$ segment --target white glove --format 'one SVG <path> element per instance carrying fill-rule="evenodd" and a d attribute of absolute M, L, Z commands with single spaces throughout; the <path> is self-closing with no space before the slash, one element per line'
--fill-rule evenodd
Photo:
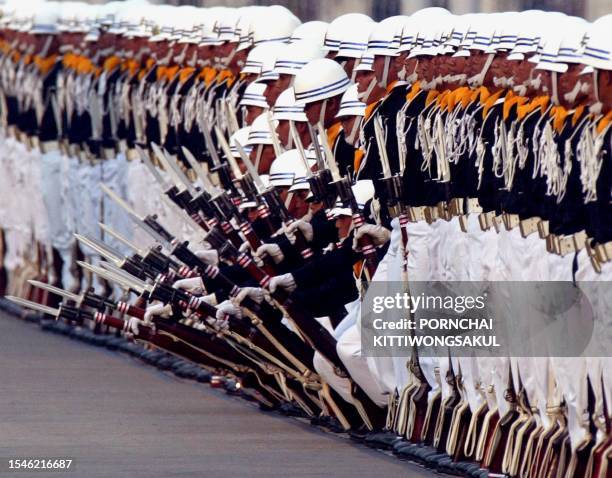
<path fill-rule="evenodd" d="M 274 293 L 279 286 L 288 292 L 293 292 L 297 287 L 294 279 L 291 273 L 287 273 L 278 276 L 272 277 L 269 284 L 269 288 L 270 292 Z"/>
<path fill-rule="evenodd" d="M 387 229 L 379 225 L 365 224 L 355 230 L 353 241 L 353 250 L 360 250 L 358 243 L 359 239 L 365 235 L 369 236 L 371 238 L 373 245 L 377 247 L 382 245 L 389 241 L 391 236 L 391 232 Z"/>
<path fill-rule="evenodd" d="M 197 295 L 201 295 L 205 290 L 205 288 L 201 277 L 196 277 L 192 278 L 181 279 L 174 282 L 173 288 L 178 289 L 185 290 L 193 294 Z"/>
<path fill-rule="evenodd" d="M 254 254 L 257 258 L 262 259 L 267 256 L 271 257 L 275 264 L 278 264 L 284 260 L 284 256 L 279 245 L 272 243 L 267 243 L 260 246 Z"/>
<path fill-rule="evenodd" d="M 217 306 L 216 319 L 219 320 L 227 320 L 226 316 L 229 315 L 241 319 L 242 317 L 242 313 L 241 308 L 233 304 L 231 300 L 226 300 Z"/>
<path fill-rule="evenodd" d="M 142 325 L 148 325 L 146 322 L 141 320 L 137 318 L 131 317 L 128 321 L 127 325 L 127 329 L 126 331 L 127 335 L 131 337 L 138 336 L 139 334 L 139 326 Z M 149 325 L 150 326 L 152 327 L 152 325 Z"/>
<path fill-rule="evenodd" d="M 144 324 L 151 324 L 152 318 L 158 316 L 164 318 L 168 318 L 172 312 L 172 308 L 170 304 L 157 303 L 147 307 L 144 316 Z"/>
<path fill-rule="evenodd" d="M 217 251 L 213 249 L 209 249 L 207 250 L 200 250 L 193 252 L 196 256 L 208 265 L 214 266 L 218 265 L 219 261 L 219 257 Z"/>
<path fill-rule="evenodd" d="M 313 229 L 312 225 L 308 222 L 302 219 L 293 222 L 286 227 L 285 233 L 293 244 L 295 240 L 295 233 L 298 229 L 301 232 L 307 242 L 311 242 L 313 238 Z"/>
<path fill-rule="evenodd" d="M 212 294 L 205 295 L 199 298 L 198 299 L 198 303 L 200 303 L 204 302 L 210 305 L 215 306 L 217 305 L 217 298 L 215 293 L 210 293 Z"/>
<path fill-rule="evenodd" d="M 266 292 L 264 289 L 256 287 L 242 287 L 238 293 L 231 301 L 236 305 L 241 305 L 244 299 L 248 297 L 249 298 L 258 304 L 261 304 L 266 298 Z"/>

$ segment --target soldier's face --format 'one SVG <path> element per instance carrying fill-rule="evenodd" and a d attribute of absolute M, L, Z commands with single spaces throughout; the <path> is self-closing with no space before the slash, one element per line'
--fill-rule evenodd
<path fill-rule="evenodd" d="M 289 120 L 278 120 L 278 124 L 276 128 L 276 132 L 279 138 L 280 143 L 283 147 L 287 148 L 289 147 L 290 129 L 290 124 Z"/>
<path fill-rule="evenodd" d="M 306 215 L 309 209 L 310 204 L 306 201 L 309 191 L 307 190 L 298 190 L 293 192 L 293 196 L 289 204 L 288 211 L 291 216 L 296 219 L 301 218 Z"/>
<path fill-rule="evenodd" d="M 534 64 L 526 59 L 512 62 L 513 66 L 513 76 L 515 88 L 516 89 L 521 87 L 521 85 L 526 85 L 530 78 L 534 67 Z"/>
<path fill-rule="evenodd" d="M 592 83 L 589 83 L 593 75 L 579 75 L 585 65 L 577 64 L 570 64 L 567 71 L 558 76 L 558 96 L 561 105 L 567 108 L 571 108 L 586 103 L 592 90 Z"/>
<path fill-rule="evenodd" d="M 198 56 L 198 60 L 210 60 L 212 57 L 212 46 L 206 45 L 204 46 L 198 46 L 197 51 Z"/>
<path fill-rule="evenodd" d="M 233 56 L 228 65 L 228 67 L 234 74 L 238 74 L 243 67 L 245 63 L 249 50 L 245 49 L 240 51 L 236 51 Z"/>
<path fill-rule="evenodd" d="M 290 86 L 293 76 L 286 74 L 280 74 L 278 79 L 267 83 L 264 93 L 269 106 L 273 107 L 279 95 L 286 89 Z"/>
<path fill-rule="evenodd" d="M 355 126 L 355 122 L 362 118 L 357 116 L 351 115 L 353 116 L 344 116 L 340 118 L 340 119 L 344 133 L 344 138 L 346 142 L 352 146 L 356 146 L 358 142 L 359 136 L 358 134 L 353 135 L 354 137 L 350 136 Z"/>
<path fill-rule="evenodd" d="M 314 126 L 320 121 L 322 113 L 323 112 L 323 125 L 326 129 L 336 122 L 335 117 L 339 110 L 341 94 L 325 100 L 310 103 L 305 106 L 305 113 L 310 124 Z M 323 106 L 325 103 L 325 110 L 323 111 Z"/>
<path fill-rule="evenodd" d="M 245 119 L 247 126 L 250 126 L 256 118 L 264 112 L 264 108 L 263 108 L 256 106 L 247 106 L 246 109 L 246 114 Z"/>
<path fill-rule="evenodd" d="M 339 62 L 345 71 L 348 76 L 351 77 L 353 69 L 355 66 L 356 59 L 354 58 L 344 58 L 340 59 L 336 57 L 335 60 Z"/>
<path fill-rule="evenodd" d="M 602 113 L 606 114 L 612 110 L 612 71 L 608 70 L 599 70 L 598 75 L 598 79 L 599 99 L 602 103 Z"/>
<path fill-rule="evenodd" d="M 251 160 L 255 165 L 257 160 L 258 150 L 261 149 L 261 152 L 259 160 L 259 164 L 257 168 L 259 174 L 269 174 L 270 167 L 275 158 L 275 154 L 274 149 L 272 145 L 256 145 L 253 149 L 250 155 Z"/>
<path fill-rule="evenodd" d="M 551 72 L 544 70 L 539 70 L 533 69 L 532 73 L 530 78 L 528 90 L 528 95 L 550 95 L 552 91 L 552 85 Z"/>
<path fill-rule="evenodd" d="M 355 79 L 357 86 L 358 94 L 362 94 L 366 92 L 372 80 L 375 79 L 375 71 L 357 71 Z"/>

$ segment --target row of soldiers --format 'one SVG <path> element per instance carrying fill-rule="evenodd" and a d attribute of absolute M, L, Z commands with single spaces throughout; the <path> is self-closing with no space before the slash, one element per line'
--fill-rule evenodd
<path fill-rule="evenodd" d="M 2 133 L 0 289 L 22 303 L 80 328 L 95 324 L 96 334 L 111 329 L 182 357 L 253 390 L 262 409 L 286 410 L 443 472 L 469 476 L 610 477 L 612 387 L 609 371 L 611 293 L 605 286 L 612 273 L 611 161 L 612 79 L 612 15 L 590 23 L 580 18 L 538 10 L 456 16 L 438 7 L 376 22 L 362 14 L 346 14 L 330 22 L 302 22 L 284 7 L 205 8 L 150 5 L 141 0 L 94 5 L 77 2 L 8 2 L 2 5 L 0 77 Z M 362 350 L 361 305 L 368 284 L 386 281 L 414 284 L 432 281 L 559 281 L 602 284 L 589 297 L 595 318 L 593 335 L 603 347 L 591 343 L 580 357 L 424 357 L 415 349 L 394 357 L 368 357 Z"/>

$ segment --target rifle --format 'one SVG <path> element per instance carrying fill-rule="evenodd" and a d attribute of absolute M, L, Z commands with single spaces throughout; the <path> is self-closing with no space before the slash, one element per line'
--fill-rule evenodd
<path fill-rule="evenodd" d="M 356 230 L 366 222 L 362 212 L 358 206 L 352 190 L 350 180 L 345 177 L 341 177 L 332 152 L 324 141 L 323 146 L 325 153 L 327 164 L 332 176 L 340 201 L 351 209 L 353 224 Z M 365 259 L 365 266 L 371 280 L 376 270 L 378 263 L 378 259 L 376 255 L 376 250 L 369 236 L 365 235 L 359 239 L 358 244 Z M 315 134 L 313 134 L 313 138 L 315 150 L 318 150 L 319 144 Z M 322 125 L 318 124 L 319 135 L 324 136 L 324 131 Z"/>

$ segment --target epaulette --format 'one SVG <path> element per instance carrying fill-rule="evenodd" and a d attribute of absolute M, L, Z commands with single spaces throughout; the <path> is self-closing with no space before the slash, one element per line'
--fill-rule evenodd
<path fill-rule="evenodd" d="M 52 69 L 55 64 L 57 60 L 57 54 L 44 58 L 37 56 L 34 57 L 34 62 L 41 74 L 45 75 Z"/>
<path fill-rule="evenodd" d="M 189 79 L 195 71 L 195 68 L 191 67 L 184 67 L 186 68 L 182 68 L 179 72 L 179 83 L 183 83 Z"/>
<path fill-rule="evenodd" d="M 213 82 L 217 75 L 217 71 L 212 67 L 208 66 L 205 66 L 202 70 L 198 76 L 200 79 L 204 81 L 206 86 L 211 86 L 209 85 Z"/>
<path fill-rule="evenodd" d="M 549 96 L 539 96 L 528 102 L 524 104 L 517 107 L 517 113 L 518 119 L 523 119 L 530 113 L 534 111 L 540 107 L 542 114 L 546 109 L 550 100 Z"/>
<path fill-rule="evenodd" d="M 369 104 L 366 106 L 364 120 L 368 120 L 372 115 L 374 111 L 379 104 L 380 100 Z"/>
<path fill-rule="evenodd" d="M 166 75 L 167 66 L 159 66 L 156 71 L 156 79 L 157 81 L 161 81 Z"/>
<path fill-rule="evenodd" d="M 571 119 L 572 125 L 572 126 L 576 126 L 579 120 L 585 112 L 586 108 L 584 105 L 580 105 L 575 109 Z"/>
<path fill-rule="evenodd" d="M 609 124 L 612 120 L 612 111 L 610 111 L 602 118 L 598 122 L 596 130 L 598 134 L 600 134 L 607 128 Z"/>
<path fill-rule="evenodd" d="M 487 117 L 488 114 L 491 107 L 494 106 L 497 101 L 502 95 L 505 91 L 506 90 L 501 90 L 496 93 L 492 94 L 489 95 L 485 101 L 483 107 L 483 119 Z"/>
<path fill-rule="evenodd" d="M 512 109 L 516 104 L 517 108 L 525 104 L 528 100 L 528 98 L 523 96 L 517 95 L 513 91 L 509 91 L 506 96 L 504 100 L 503 109 L 503 117 L 506 121 L 509 117 Z"/>
<path fill-rule="evenodd" d="M 432 90 L 428 92 L 425 102 L 425 105 L 426 107 L 430 105 L 437 97 L 440 93 L 440 92 L 436 90 Z"/>
<path fill-rule="evenodd" d="M 557 105 L 552 107 L 549 114 L 552 119 L 552 125 L 556 132 L 560 133 L 563 128 L 565 124 L 565 121 L 569 113 L 567 109 L 562 106 Z"/>
<path fill-rule="evenodd" d="M 235 79 L 234 76 L 230 70 L 225 69 L 225 70 L 220 71 L 217 76 L 216 79 L 217 84 L 221 84 L 222 82 L 227 80 L 227 84 L 230 88 Z"/>
<path fill-rule="evenodd" d="M 177 65 L 170 67 L 166 67 L 165 76 L 169 83 L 170 82 L 175 78 L 179 71 L 179 67 L 180 66 Z"/>
<path fill-rule="evenodd" d="M 416 81 L 412 86 L 406 95 L 406 99 L 408 103 L 409 102 L 413 100 L 418 94 L 421 90 L 420 83 L 420 81 Z"/>
<path fill-rule="evenodd" d="M 341 122 L 336 122 L 331 126 L 327 129 L 327 133 L 328 139 L 327 137 L 329 148 L 331 149 L 333 148 L 335 141 L 341 130 Z"/>
<path fill-rule="evenodd" d="M 117 56 L 110 56 L 104 61 L 103 66 L 104 71 L 109 72 L 113 70 L 121 63 L 121 59 Z"/>
<path fill-rule="evenodd" d="M 456 89 L 454 93 L 454 98 L 455 106 L 459 105 L 463 109 L 465 109 L 471 101 L 472 91 L 469 87 L 463 86 Z"/>
<path fill-rule="evenodd" d="M 132 77 L 138 73 L 141 67 L 140 63 L 137 61 L 132 59 L 127 62 L 127 68 L 126 68 L 129 73 L 130 77 Z"/>

